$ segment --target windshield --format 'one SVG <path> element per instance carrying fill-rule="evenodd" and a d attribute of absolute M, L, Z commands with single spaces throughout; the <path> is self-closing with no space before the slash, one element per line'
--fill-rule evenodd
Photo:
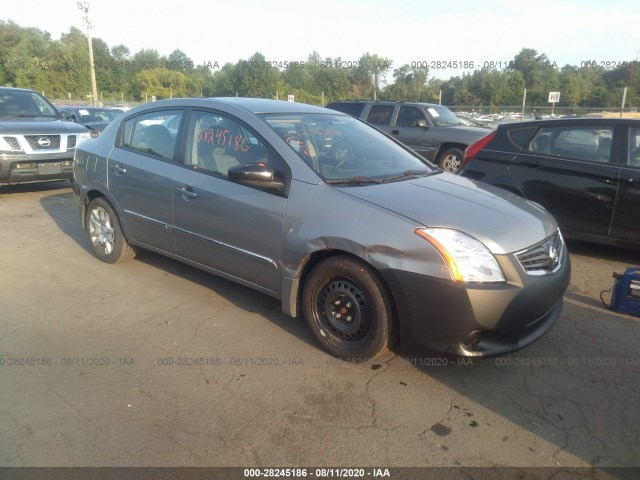
<path fill-rule="evenodd" d="M 438 126 L 463 125 L 462 121 L 457 117 L 447 108 L 443 106 L 436 105 L 428 107 L 427 106 L 427 110 L 432 118 L 434 123 Z"/>
<path fill-rule="evenodd" d="M 110 122 L 119 116 L 121 114 L 119 112 L 109 109 L 101 109 L 97 108 L 85 109 L 80 108 L 76 111 L 79 115 L 79 119 L 80 123 Z"/>
<path fill-rule="evenodd" d="M 311 168 L 329 183 L 375 183 L 399 179 L 417 175 L 425 175 L 439 171 L 417 154 L 412 153 L 399 145 L 374 128 L 350 116 L 326 114 L 263 114 L 264 120 L 305 162 Z"/>
<path fill-rule="evenodd" d="M 34 92 L 15 90 L 0 90 L 0 116 L 5 117 L 35 117 L 39 116 L 54 117 L 58 117 L 57 111 L 44 97 Z"/>

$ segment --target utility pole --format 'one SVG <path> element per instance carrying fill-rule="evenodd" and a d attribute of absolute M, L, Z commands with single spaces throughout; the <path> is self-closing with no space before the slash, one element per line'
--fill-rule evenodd
<path fill-rule="evenodd" d="M 77 2 L 77 5 L 80 10 L 82 10 L 85 15 L 83 19 L 86 25 L 87 33 L 91 79 L 92 93 L 91 97 L 92 105 L 98 103 L 97 92 L 95 69 L 93 54 L 92 42 L 92 38 L 91 34 L 92 26 L 91 20 L 89 16 L 89 1 L 82 2 Z"/>

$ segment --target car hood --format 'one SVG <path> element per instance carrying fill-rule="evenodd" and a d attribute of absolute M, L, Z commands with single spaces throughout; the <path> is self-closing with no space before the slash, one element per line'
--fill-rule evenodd
<path fill-rule="evenodd" d="M 459 125 L 453 125 L 446 128 L 451 128 L 464 133 L 477 136 L 481 138 L 487 135 L 493 129 L 486 127 L 478 127 Z"/>
<path fill-rule="evenodd" d="M 83 125 L 88 128 L 88 129 L 93 130 L 100 132 L 102 132 L 110 122 L 90 122 L 88 123 L 84 123 Z"/>
<path fill-rule="evenodd" d="M 501 254 L 519 251 L 539 242 L 556 231 L 558 225 L 553 218 L 544 208 L 507 191 L 448 173 L 439 173 L 431 176 L 382 184 L 371 184 L 356 186 L 336 186 L 340 191 L 404 216 L 416 222 L 416 226 L 447 227 L 467 233 L 480 241 L 495 254 Z"/>
<path fill-rule="evenodd" d="M 15 134 L 20 135 L 27 134 L 57 134 L 78 133 L 87 132 L 86 128 L 80 125 L 58 119 L 43 119 L 43 117 L 21 117 L 17 118 L 11 117 L 0 117 L 0 133 L 5 134 Z"/>

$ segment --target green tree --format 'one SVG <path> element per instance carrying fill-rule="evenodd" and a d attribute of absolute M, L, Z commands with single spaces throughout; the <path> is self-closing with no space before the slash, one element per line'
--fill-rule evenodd
<path fill-rule="evenodd" d="M 159 99 L 165 99 L 175 97 L 183 97 L 187 96 L 187 78 L 183 73 L 163 68 L 141 70 L 134 78 L 133 87 L 139 99 L 144 99 L 146 94 L 150 97 L 154 95 Z"/>

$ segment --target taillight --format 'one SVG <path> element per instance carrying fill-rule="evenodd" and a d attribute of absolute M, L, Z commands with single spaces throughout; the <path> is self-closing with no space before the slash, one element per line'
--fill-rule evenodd
<path fill-rule="evenodd" d="M 473 157 L 489 143 L 496 135 L 496 131 L 493 131 L 487 135 L 465 149 L 465 155 L 461 167 L 461 169 L 465 167 Z"/>

